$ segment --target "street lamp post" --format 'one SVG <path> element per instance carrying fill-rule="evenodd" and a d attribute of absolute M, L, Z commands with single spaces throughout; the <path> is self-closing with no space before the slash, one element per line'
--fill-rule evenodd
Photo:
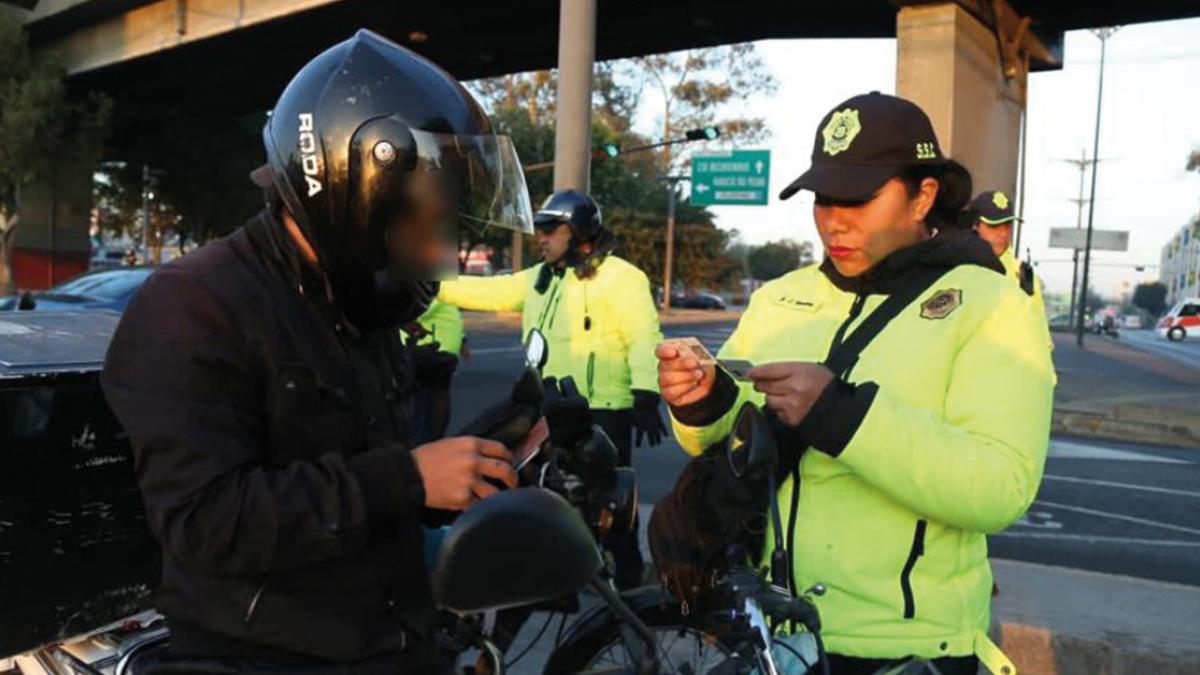
<path fill-rule="evenodd" d="M 1093 166 L 1087 228 L 1085 243 L 1083 274 L 1080 290 L 1078 317 L 1076 328 L 1076 341 L 1079 348 L 1084 346 L 1084 326 L 1086 314 L 1089 283 L 1089 271 L 1093 230 L 1098 166 Z M 1095 129 L 1094 140 L 1093 158 L 1099 157 L 1099 146 L 1104 74 L 1107 41 L 1116 31 L 1118 27 L 1106 27 L 1092 30 L 1101 44 Z"/>

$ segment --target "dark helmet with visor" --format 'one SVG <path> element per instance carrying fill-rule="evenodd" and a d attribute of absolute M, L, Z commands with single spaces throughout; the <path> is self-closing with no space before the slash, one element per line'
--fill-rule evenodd
<path fill-rule="evenodd" d="M 548 197 L 533 217 L 535 227 L 542 230 L 552 230 L 560 224 L 568 224 L 575 239 L 581 242 L 591 242 L 599 236 L 603 229 L 600 207 L 588 194 L 577 190 L 568 189 L 556 192 Z"/>
<path fill-rule="evenodd" d="M 479 231 L 497 227 L 532 232 L 532 215 L 520 162 L 509 137 L 495 135 L 483 109 L 456 79 L 423 57 L 366 29 L 320 54 L 300 70 L 282 93 L 263 130 L 270 184 L 313 247 L 345 313 L 359 328 L 404 323 L 423 312 L 436 294 L 438 281 L 456 275 L 459 232 L 463 228 Z"/>

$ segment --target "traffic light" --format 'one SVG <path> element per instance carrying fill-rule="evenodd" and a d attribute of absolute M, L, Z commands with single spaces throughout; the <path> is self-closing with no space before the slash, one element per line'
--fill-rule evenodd
<path fill-rule="evenodd" d="M 711 140 L 717 139 L 720 135 L 720 131 L 718 127 L 714 126 L 706 126 L 701 128 L 688 130 L 685 134 L 686 139 L 690 141 Z"/>
<path fill-rule="evenodd" d="M 606 143 L 604 146 L 604 151 L 607 156 L 611 158 L 615 158 L 621 153 L 621 148 L 619 144 L 615 143 Z"/>

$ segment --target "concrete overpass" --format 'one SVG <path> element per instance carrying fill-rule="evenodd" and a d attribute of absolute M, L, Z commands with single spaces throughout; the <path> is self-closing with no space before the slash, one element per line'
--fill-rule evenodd
<path fill-rule="evenodd" d="M 560 57 L 579 56 L 562 70 L 559 108 L 573 108 L 569 125 L 560 121 L 556 184 L 587 185 L 586 125 L 590 64 L 585 43 L 593 34 L 596 60 L 771 38 L 898 37 L 897 92 L 920 103 L 930 113 L 945 150 L 968 165 L 981 184 L 1015 189 L 1019 134 L 1028 72 L 1060 67 L 1063 30 L 1200 16 L 1200 4 L 1192 0 L 1149 0 L 1115 3 L 1021 0 L 842 0 L 835 2 L 676 0 L 599 0 L 565 0 L 561 6 L 577 14 L 567 16 L 562 53 L 560 47 L 560 0 L 401 2 L 359 0 L 0 0 L 0 11 L 16 12 L 37 48 L 59 52 L 76 91 L 101 90 L 114 98 L 121 116 L 116 142 L 136 137 L 141 124 L 169 116 L 218 115 L 268 109 L 291 74 L 320 50 L 365 26 L 427 55 L 463 80 L 560 65 Z M 77 190 L 65 196 L 61 189 L 30 193 L 84 205 L 88 198 Z M 17 245 L 43 247 L 45 235 L 29 239 L 37 229 L 28 223 Z M 86 218 L 87 208 L 69 208 L 54 228 Z M 29 209 L 48 213 L 62 210 L 33 198 Z M 13 7 L 37 2 L 32 10 Z"/>

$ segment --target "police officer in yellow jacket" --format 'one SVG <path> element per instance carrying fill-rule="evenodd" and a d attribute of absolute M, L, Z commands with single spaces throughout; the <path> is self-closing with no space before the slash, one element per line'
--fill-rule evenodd
<path fill-rule="evenodd" d="M 847 100 L 826 115 L 817 131 L 811 168 L 781 193 L 784 200 L 803 188 L 815 192 L 813 214 L 827 256 L 823 263 L 793 272 L 760 288 L 720 355 L 756 363 L 743 383 L 665 345 L 659 347 L 661 391 L 672 410 L 676 437 L 693 454 L 726 436 L 743 401 L 764 405 L 777 421 L 783 447 L 803 453 L 779 491 L 793 564 L 793 589 L 825 585 L 826 595 L 815 598 L 835 674 L 868 673 L 907 656 L 932 659 L 942 674 L 975 673 L 980 660 L 995 673 L 1016 673 L 987 636 L 992 585 L 985 535 L 1004 529 L 1024 513 L 1037 492 L 1047 451 L 1054 375 L 1037 313 L 978 236 L 953 227 L 971 191 L 965 170 L 943 156 L 927 116 L 914 103 L 873 92 Z"/>
<path fill-rule="evenodd" d="M 1011 278 L 1030 296 L 1036 299 L 1038 305 L 1044 310 L 1041 284 L 1028 262 L 1019 261 L 1012 248 L 1013 230 L 1016 222 L 1020 219 L 1015 215 L 1011 197 L 1001 190 L 987 190 L 977 194 L 967 207 L 968 220 L 978 235 L 988 243 L 1005 268 L 1006 274 Z"/>
<path fill-rule="evenodd" d="M 622 466 L 631 463 L 631 441 L 636 433 L 636 445 L 658 445 L 667 432 L 661 417 L 654 351 L 662 336 L 647 277 L 641 270 L 611 253 L 612 233 L 603 226 L 600 208 L 590 196 L 572 189 L 553 193 L 534 216 L 543 258 L 540 264 L 514 274 L 489 277 L 464 277 L 442 284 L 439 300 L 465 309 L 483 311 L 522 311 L 523 337 L 536 329 L 547 337 L 550 357 L 543 370 L 546 376 L 574 378 L 592 408 L 593 417 L 618 447 Z M 619 586 L 638 585 L 643 565 L 635 536 L 611 546 L 617 561 Z"/>

